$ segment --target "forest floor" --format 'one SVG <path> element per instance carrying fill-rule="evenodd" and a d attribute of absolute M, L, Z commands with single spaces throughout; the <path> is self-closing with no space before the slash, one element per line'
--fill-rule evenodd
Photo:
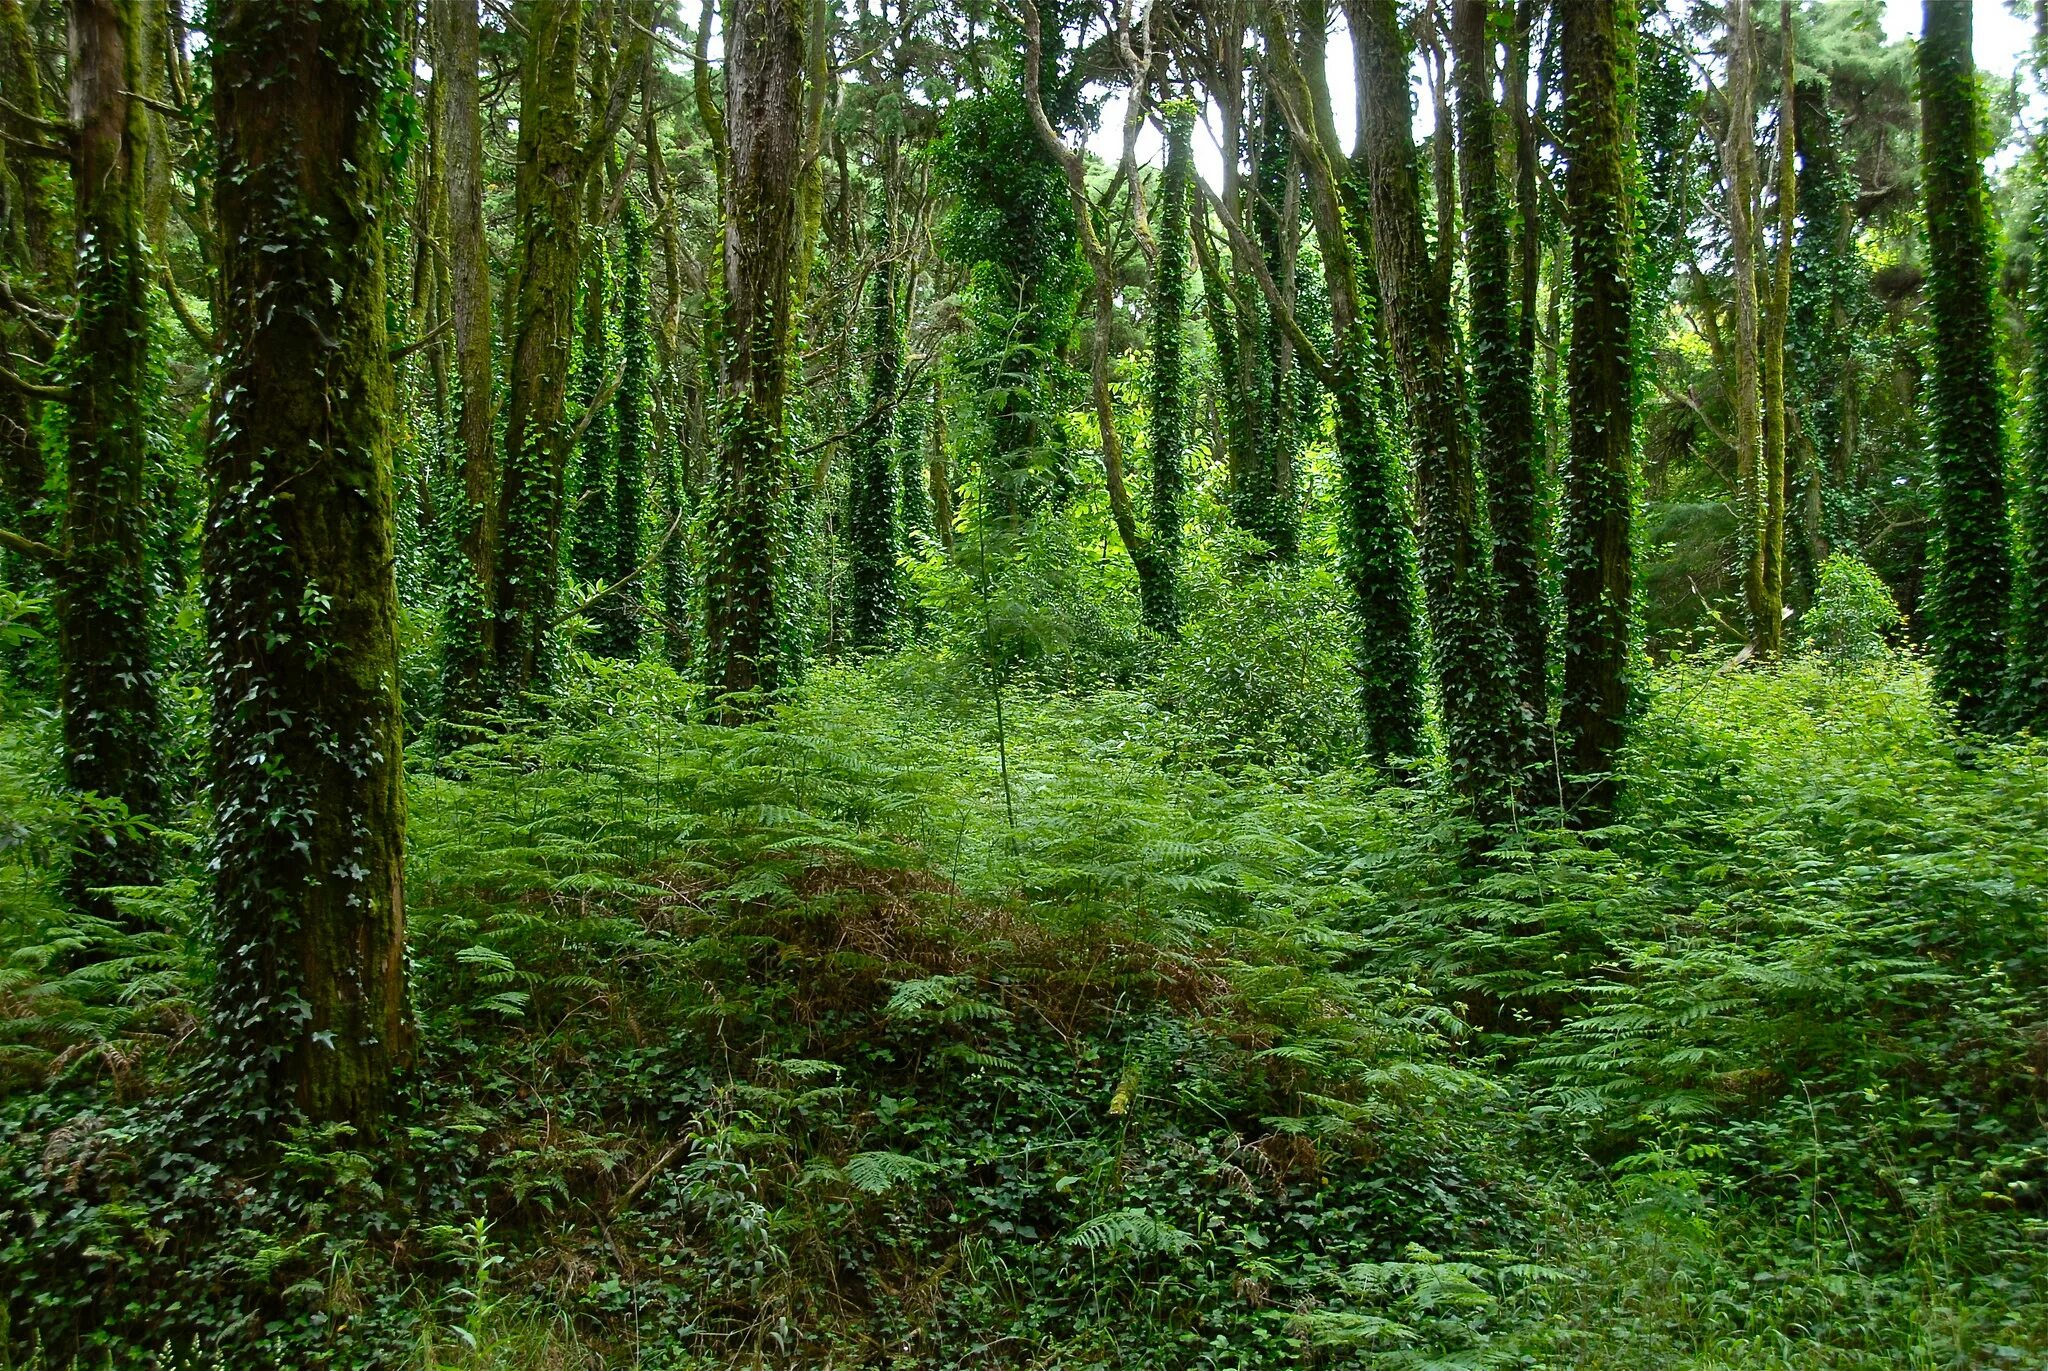
<path fill-rule="evenodd" d="M 129 899 L 135 929 L 84 925 L 49 896 L 48 721 L 19 710 L 1 723 L 0 836 L 0 1287 L 15 1349 L 48 1366 L 141 1364 L 156 1349 L 238 1337 L 280 1365 L 455 1367 L 1980 1367 L 2048 1365 L 2048 748 L 1956 743 L 1912 663 L 1736 673 L 1670 666 L 1652 680 L 1616 827 L 1581 836 L 1536 813 L 1485 855 L 1434 790 L 1274 757 L 1223 766 L 1161 698 L 1140 689 L 1006 691 L 1001 732 L 979 674 L 911 654 L 813 674 L 774 728 L 720 730 L 686 722 L 687 690 L 661 667 L 590 667 L 538 727 L 416 762 L 410 780 L 410 926 L 421 1060 L 401 1137 L 304 1134 L 259 1173 L 208 1150 L 201 1028 L 206 981 L 200 873 Z"/>

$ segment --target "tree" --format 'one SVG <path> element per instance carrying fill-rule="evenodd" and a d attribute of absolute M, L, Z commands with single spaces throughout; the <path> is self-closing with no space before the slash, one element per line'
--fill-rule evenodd
<path fill-rule="evenodd" d="M 492 359 L 492 300 L 484 216 L 478 0 L 433 0 L 435 75 L 441 107 L 441 186 L 446 197 L 450 308 L 457 375 L 457 434 L 464 508 L 451 514 L 458 524 L 466 574 L 456 581 L 443 612 L 443 715 L 460 719 L 485 707 L 494 655 L 494 622 L 488 610 L 495 575 L 499 465 L 494 435 L 495 405 Z"/>
<path fill-rule="evenodd" d="M 2048 197 L 2037 198 L 2033 227 L 2034 255 L 2028 282 L 2026 325 L 2030 359 L 2022 441 L 2015 468 L 2014 513 L 2021 541 L 2016 563 L 2005 693 L 2005 719 L 2014 729 L 2031 731 L 2038 737 L 2048 736 Z M 2037 164 L 2048 165 L 2048 140 L 2038 140 L 2034 152 Z M 2042 15 L 2043 29 L 2037 36 L 2037 52 L 2048 48 L 2048 15 Z"/>
<path fill-rule="evenodd" d="M 608 541 L 611 561 L 606 569 L 606 587 L 596 607 L 601 651 L 617 659 L 634 660 L 640 652 L 643 559 L 647 472 L 647 410 L 650 381 L 650 345 L 648 321 L 645 221 L 636 202 L 627 196 L 623 208 L 621 282 L 618 321 L 620 370 L 611 408 L 613 483 L 609 505 L 613 523 Z M 673 541 L 676 531 L 672 526 L 664 536 Z"/>
<path fill-rule="evenodd" d="M 804 39 L 804 0 L 735 0 L 727 36 L 725 124 L 729 163 L 723 194 L 724 251 L 720 421 L 710 509 L 705 522 L 705 680 L 714 718 L 737 723 L 762 714 L 780 686 L 780 631 L 776 577 L 783 550 L 783 507 L 788 459 L 784 430 L 793 279 L 800 231 L 795 194 L 800 167 Z"/>
<path fill-rule="evenodd" d="M 279 1129 L 293 1105 L 314 1120 L 373 1126 L 389 1104 L 394 1073 L 411 1054 L 404 953 L 404 800 L 393 556 L 392 375 L 386 331 L 383 239 L 392 156 L 386 113 L 398 46 L 392 0 L 336 0 L 283 12 L 269 0 L 222 0 L 209 38 L 215 67 L 223 345 L 207 466 L 209 501 L 204 568 L 210 637 L 218 1044 L 230 1079 L 262 1129 Z"/>
<path fill-rule="evenodd" d="M 1536 432 L 1531 356 L 1517 347 L 1518 325 L 1511 276 L 1515 256 L 1510 242 L 1508 205 L 1499 185 L 1498 112 L 1494 96 L 1492 0 L 1455 0 L 1453 31 L 1457 104 L 1457 144 L 1465 227 L 1465 254 L 1469 299 L 1469 344 L 1480 466 L 1486 477 L 1492 572 L 1499 586 L 1501 623 L 1508 639 L 1508 677 L 1515 701 L 1537 721 L 1547 719 L 1548 671 L 1542 559 L 1538 526 L 1540 453 Z"/>
<path fill-rule="evenodd" d="M 1371 199 L 1370 220 L 1381 293 L 1388 306 L 1388 329 L 1407 400 L 1410 433 L 1416 450 L 1416 486 L 1421 524 L 1420 568 L 1435 655 L 1438 698 L 1454 784 L 1489 817 L 1497 815 L 1515 761 L 1520 723 L 1511 703 L 1495 588 L 1478 543 L 1478 512 L 1465 373 L 1457 354 L 1446 274 L 1434 268 L 1424 227 L 1408 98 L 1408 51 L 1393 0 L 1351 0 L 1348 7 L 1361 89 L 1361 147 Z"/>
<path fill-rule="evenodd" d="M 568 439 L 564 405 L 571 368 L 581 222 L 579 210 L 588 162 L 581 145 L 577 77 L 582 28 L 582 0 L 527 0 L 519 11 L 527 45 L 522 62 L 515 214 L 517 220 L 503 469 L 496 524 L 499 539 L 493 601 L 496 664 L 500 688 L 514 697 L 540 684 L 559 591 L 558 563 Z"/>
<path fill-rule="evenodd" d="M 1761 353 L 1762 453 L 1754 490 L 1762 507 L 1760 517 L 1761 598 L 1754 612 L 1757 651 L 1768 660 L 1781 654 L 1783 640 L 1788 410 L 1786 400 L 1786 346 L 1790 304 L 1797 201 L 1795 47 L 1791 0 L 1780 0 L 1781 77 L 1774 175 L 1774 205 L 1777 231 L 1770 291 L 1764 317 Z"/>
<path fill-rule="evenodd" d="M 1087 189 L 1083 157 L 1063 143 L 1046 113 L 1040 93 L 1043 49 L 1038 9 L 1032 0 L 1023 0 L 1026 43 L 1026 75 L 1024 87 L 1033 124 L 1042 145 L 1064 171 L 1079 241 L 1091 272 L 1091 295 L 1094 307 L 1090 344 L 1090 377 L 1106 484 L 1113 522 L 1140 584 L 1140 602 L 1156 604 L 1167 592 L 1157 584 L 1164 570 L 1149 539 L 1139 528 L 1127 487 L 1111 386 L 1109 348 L 1114 326 L 1115 267 L 1095 222 L 1095 210 Z"/>
<path fill-rule="evenodd" d="M 1573 800 L 1580 816 L 1595 820 L 1612 812 L 1615 764 L 1626 735 L 1632 595 L 1631 462 L 1634 441 L 1632 239 L 1624 150 L 1625 128 L 1621 102 L 1623 50 L 1615 0 L 1562 0 L 1561 13 L 1567 159 L 1566 202 L 1572 249 L 1571 348 L 1566 371 L 1570 430 L 1563 475 L 1564 683 L 1560 725 L 1562 751 L 1583 789 Z"/>
<path fill-rule="evenodd" d="M 156 876 L 155 842 L 129 824 L 158 814 L 161 792 L 153 581 L 149 569 L 151 464 L 147 420 L 149 374 L 148 271 L 143 218 L 146 108 L 134 93 L 145 88 L 142 20 L 137 0 L 75 0 L 72 11 L 72 107 L 76 121 L 73 183 L 77 301 L 68 342 L 67 494 L 57 578 L 66 775 L 73 789 L 89 798 L 87 824 L 73 861 L 74 899 L 101 913 L 112 912 L 104 900 L 89 893 L 99 886 L 146 884 Z"/>
<path fill-rule="evenodd" d="M 1148 391 L 1150 422 L 1148 439 L 1151 552 L 1157 563 L 1153 577 L 1140 588 L 1151 590 L 1151 598 L 1140 607 L 1145 621 L 1156 632 L 1171 636 L 1178 632 L 1180 617 L 1177 583 L 1183 551 L 1183 505 L 1186 490 L 1187 394 L 1184 341 L 1189 260 L 1189 202 L 1192 173 L 1192 135 L 1196 111 L 1191 101 L 1177 100 L 1164 106 L 1167 153 L 1161 184 L 1156 255 L 1150 296 L 1151 360 Z"/>
<path fill-rule="evenodd" d="M 1752 651 L 1767 654 L 1774 630 L 1767 602 L 1768 505 L 1762 450 L 1763 404 L 1759 371 L 1761 353 L 1756 286 L 1754 210 L 1757 192 L 1755 157 L 1756 52 L 1752 0 L 1731 0 L 1727 7 L 1727 114 L 1721 151 L 1726 185 L 1733 295 L 1735 388 L 1733 397 L 1737 495 L 1745 604 Z"/>
<path fill-rule="evenodd" d="M 1998 319 L 1994 308 L 1995 248 L 1983 167 L 1986 139 L 1973 56 L 1971 7 L 1956 0 L 1925 0 L 1923 36 L 1919 47 L 1924 198 L 1928 246 L 1929 311 L 1934 332 L 1928 405 L 1939 546 L 1930 598 L 1935 687 L 1966 728 L 1987 726 L 1997 702 L 2003 674 L 2011 569 L 2004 477 L 2004 414 L 1997 358 Z"/>
<path fill-rule="evenodd" d="M 902 369 L 902 335 L 897 315 L 896 258 L 886 206 L 878 219 L 877 245 L 880 257 L 870 277 L 866 332 L 870 365 L 862 425 L 852 438 L 848 532 L 852 576 L 851 633 L 855 646 L 869 649 L 883 644 L 892 630 L 897 611 L 897 465 L 891 426 L 881 421 L 895 401 Z"/>
<path fill-rule="evenodd" d="M 1341 567 L 1352 598 L 1359 690 L 1369 759 L 1379 766 L 1410 758 L 1420 751 L 1423 730 L 1421 625 L 1418 621 L 1417 558 L 1391 419 L 1393 408 L 1373 292 L 1361 282 L 1373 263 L 1363 187 L 1339 176 L 1331 150 L 1338 145 L 1326 70 L 1325 8 L 1313 0 L 1301 5 L 1298 49 L 1279 6 L 1264 12 L 1272 87 L 1301 167 L 1331 311 L 1336 355 L 1325 359 L 1220 201 L 1236 254 L 1250 263 L 1278 326 L 1288 331 L 1304 365 L 1318 374 L 1334 401 L 1341 509 L 1338 531 Z"/>

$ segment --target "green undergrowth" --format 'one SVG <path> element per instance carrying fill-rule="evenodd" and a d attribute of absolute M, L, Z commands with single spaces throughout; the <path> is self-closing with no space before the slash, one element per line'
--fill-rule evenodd
<path fill-rule="evenodd" d="M 0 1277 L 15 1364 L 593 1367 L 2000 1366 L 2048 1356 L 2040 1251 L 2048 759 L 2037 745 L 1959 748 L 1910 662 L 1720 675 L 1672 667 L 1653 682 L 1618 827 L 1580 839 L 1533 811 L 1487 856 L 1433 794 L 1327 765 L 1188 765 L 1187 690 L 1009 693 L 999 733 L 986 683 L 946 663 L 910 656 L 815 674 L 773 728 L 718 730 L 689 722 L 690 691 L 663 668 L 585 665 L 539 725 L 411 761 L 409 919 L 421 1057 L 403 1124 L 388 1138 L 309 1133 L 261 1164 L 221 1145 L 205 1077 L 200 874 L 125 899 L 132 927 L 82 926 L 40 893 L 50 854 L 22 841 L 0 854 L 7 948 L 0 1114 Z M 0 788 L 45 807 L 30 719 L 0 729 Z"/>

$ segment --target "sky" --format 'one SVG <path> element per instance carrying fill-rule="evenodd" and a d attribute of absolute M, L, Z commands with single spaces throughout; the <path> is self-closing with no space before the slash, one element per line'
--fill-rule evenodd
<path fill-rule="evenodd" d="M 2002 83 L 2025 62 L 2032 42 L 2031 3 L 2026 18 L 2014 14 L 2004 0 L 1974 0 L 1974 43 L 1978 67 Z M 1355 94 L 1349 37 L 1340 13 L 1328 50 L 1328 69 L 1335 123 L 1345 146 L 1349 148 L 1355 127 Z M 1097 134 L 1089 147 L 1102 160 L 1113 163 L 1120 157 L 1125 98 L 1117 93 L 1106 102 Z M 1922 17 L 1919 0 L 1871 0 L 1872 5 L 1883 9 L 1883 30 L 1894 41 L 1917 35 Z M 1221 161 L 1212 109 L 1205 124 L 1197 129 L 1194 152 L 1198 172 L 1214 186 L 1220 179 Z M 1140 135 L 1136 151 L 1141 163 L 1157 166 L 1161 156 L 1161 140 L 1149 122 Z M 1427 99 L 1418 98 L 1416 136 L 1425 136 L 1434 125 Z M 1417 69 L 1418 97 L 1422 78 Z M 2043 101 L 2037 90 L 2035 104 Z"/>

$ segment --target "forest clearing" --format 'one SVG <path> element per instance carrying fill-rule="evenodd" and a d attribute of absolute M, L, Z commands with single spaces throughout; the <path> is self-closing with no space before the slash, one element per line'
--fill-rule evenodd
<path fill-rule="evenodd" d="M 2048 15 L 1950 0 L 1899 11 L 1857 0 L 565 0 L 0 0 L 0 1368 L 847 1368 L 1802 1368 L 2048 1366 L 2048 269 Z"/>

